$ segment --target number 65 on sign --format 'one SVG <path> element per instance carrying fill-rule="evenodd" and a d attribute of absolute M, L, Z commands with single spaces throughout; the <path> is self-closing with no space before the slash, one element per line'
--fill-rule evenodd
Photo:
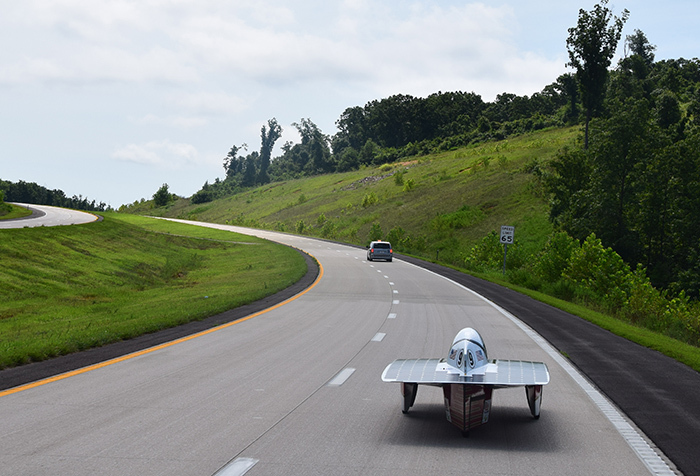
<path fill-rule="evenodd" d="M 500 243 L 505 244 L 514 244 L 514 226 L 502 226 L 500 236 Z"/>

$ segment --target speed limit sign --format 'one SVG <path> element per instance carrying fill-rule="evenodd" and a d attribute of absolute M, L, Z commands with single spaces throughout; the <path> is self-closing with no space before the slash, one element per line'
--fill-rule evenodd
<path fill-rule="evenodd" d="M 514 226 L 502 226 L 500 236 L 500 243 L 505 244 L 514 244 Z"/>

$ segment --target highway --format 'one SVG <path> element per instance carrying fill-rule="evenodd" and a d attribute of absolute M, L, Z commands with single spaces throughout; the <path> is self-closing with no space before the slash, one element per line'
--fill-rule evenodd
<path fill-rule="evenodd" d="M 96 215 L 86 212 L 44 205 L 39 205 L 20 203 L 12 203 L 15 205 L 30 209 L 33 211 L 32 215 L 18 219 L 8 220 L 0 220 L 0 229 L 5 229 L 29 227 L 54 226 L 58 226 L 90 223 L 99 219 Z"/>
<path fill-rule="evenodd" d="M 634 427 L 550 346 L 509 314 L 462 286 L 398 258 L 391 263 L 366 261 L 363 249 L 290 235 L 205 224 L 214 227 L 249 233 L 288 244 L 315 256 L 323 269 L 320 278 L 308 291 L 277 307 L 212 331 L 39 385 L 0 392 L 0 467 L 5 475 L 214 475 L 273 475 L 438 474 L 529 475 L 604 474 L 628 475 L 674 474 Z M 443 357 L 459 328 L 475 327 L 484 338 L 490 358 L 544 361 L 549 367 L 552 382 L 544 388 L 541 419 L 531 419 L 523 389 L 495 390 L 490 422 L 465 437 L 446 421 L 441 389 L 421 386 L 414 406 L 408 415 L 402 415 L 399 386 L 381 382 L 381 370 L 396 358 Z"/>

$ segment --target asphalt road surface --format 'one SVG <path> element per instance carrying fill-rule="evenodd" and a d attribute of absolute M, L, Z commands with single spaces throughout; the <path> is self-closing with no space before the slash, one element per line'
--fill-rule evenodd
<path fill-rule="evenodd" d="M 614 474 L 618 475 L 671 474 L 663 459 L 625 418 L 549 345 L 506 312 L 458 284 L 397 258 L 391 263 L 365 261 L 365 250 L 306 238 L 263 232 L 254 233 L 306 250 L 322 264 L 320 278 L 309 290 L 270 310 L 199 335 L 91 367 L 51 381 L 0 392 L 0 466 L 2 474 L 21 475 L 63 474 L 80 475 L 183 475 L 368 474 L 514 474 L 521 475 Z M 545 387 L 541 419 L 531 419 L 523 389 L 495 390 L 491 420 L 465 438 L 446 421 L 440 388 L 420 387 L 415 405 L 407 415 L 402 414 L 399 386 L 381 382 L 381 370 L 396 358 L 443 357 L 458 329 L 469 326 L 476 328 L 484 338 L 491 358 L 545 361 L 549 367 L 552 382 Z"/>
<path fill-rule="evenodd" d="M 32 210 L 32 215 L 17 219 L 7 220 L 0 220 L 0 229 L 48 226 L 55 226 L 90 223 L 99 219 L 99 217 L 93 214 L 81 211 L 55 207 L 51 206 L 19 203 L 12 203 Z"/>

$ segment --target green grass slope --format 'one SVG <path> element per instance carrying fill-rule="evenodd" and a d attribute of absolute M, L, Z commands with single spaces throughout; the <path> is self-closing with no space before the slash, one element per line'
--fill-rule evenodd
<path fill-rule="evenodd" d="M 540 186 L 531 172 L 533 164 L 547 161 L 560 149 L 576 140 L 579 128 L 564 128 L 539 131 L 498 142 L 492 142 L 351 172 L 325 175 L 273 183 L 208 203 L 196 205 L 183 198 L 164 208 L 150 208 L 145 204 L 131 211 L 171 217 L 253 226 L 317 236 L 362 245 L 370 241 L 372 230 L 381 229 L 381 238 L 395 238 L 392 242 L 398 250 L 434 260 L 439 250 L 440 261 L 457 265 L 474 244 L 492 230 L 499 230 L 501 225 L 516 226 L 516 237 L 523 246 L 540 246 L 552 230 L 547 218 L 548 207 Z"/>
<path fill-rule="evenodd" d="M 28 209 L 11 204 L 2 202 L 0 202 L 0 220 L 5 220 L 21 218 L 27 216 L 31 215 L 32 212 Z"/>
<path fill-rule="evenodd" d="M 131 215 L 107 213 L 103 221 L 86 225 L 0 230 L 0 254 L 3 266 L 0 270 L 0 368 L 23 364 L 106 344 L 210 316 L 262 298 L 285 288 L 299 280 L 307 271 L 305 260 L 298 252 L 285 246 L 238 234 Z"/>

